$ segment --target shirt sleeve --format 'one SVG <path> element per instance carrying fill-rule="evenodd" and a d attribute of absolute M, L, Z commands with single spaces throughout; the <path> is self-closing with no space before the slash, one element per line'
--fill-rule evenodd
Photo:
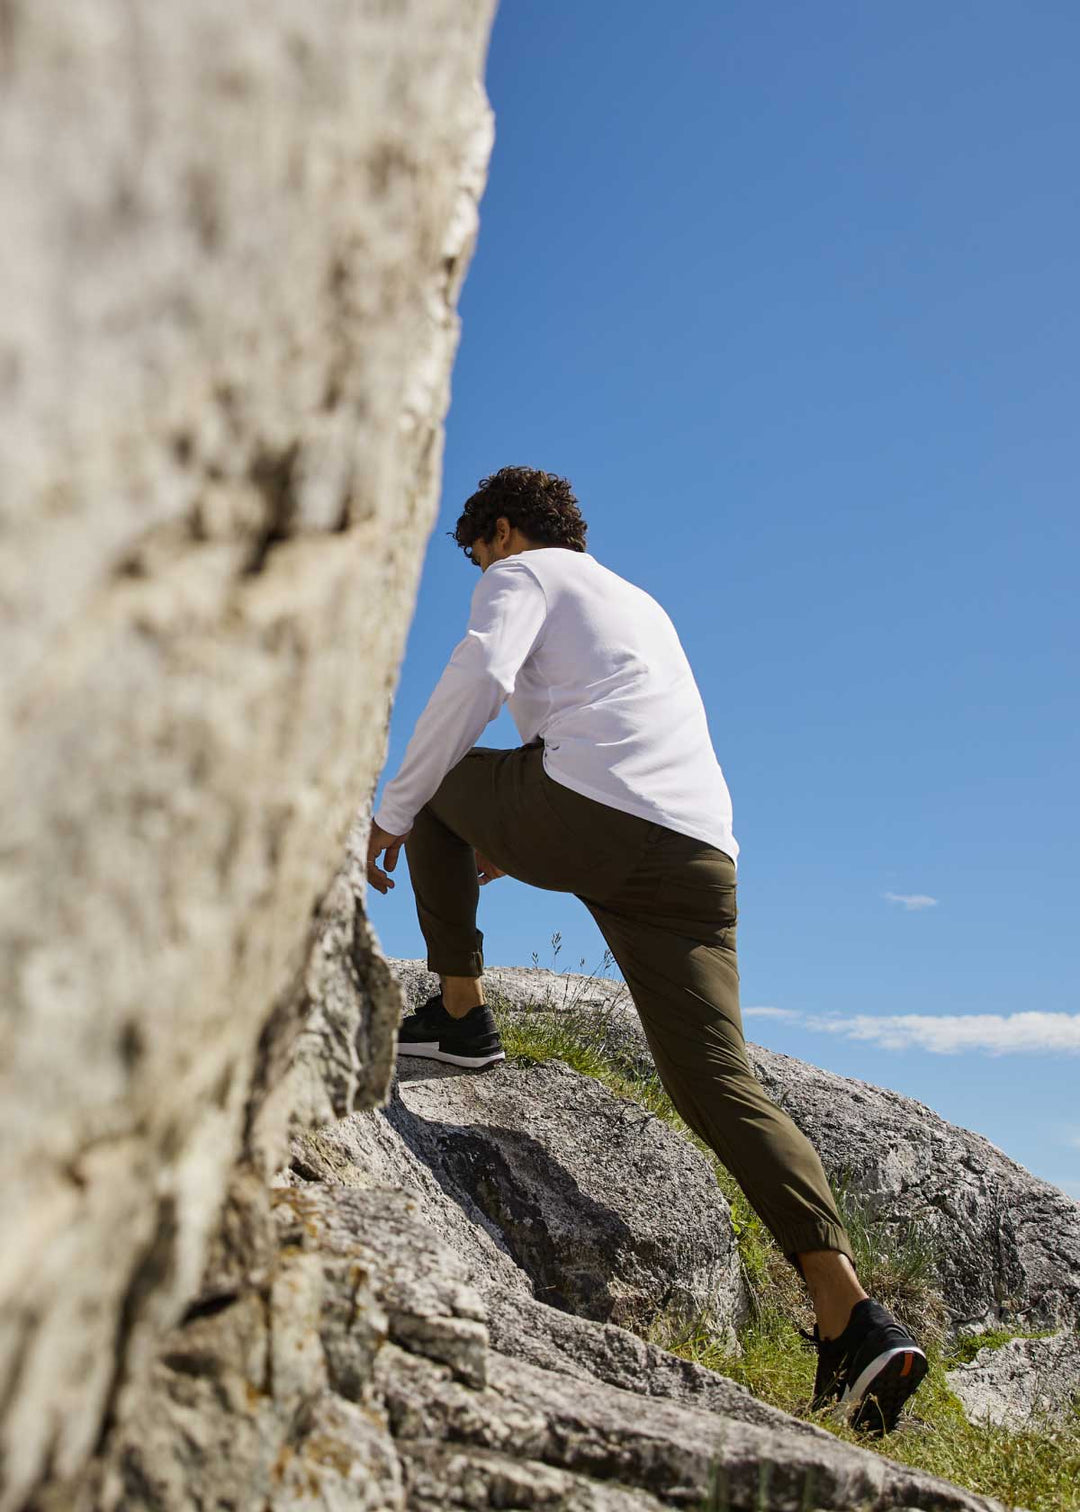
<path fill-rule="evenodd" d="M 544 590 L 530 569 L 513 557 L 493 564 L 484 572 L 474 592 L 467 632 L 455 649 L 415 727 L 398 772 L 385 788 L 373 821 L 390 834 L 403 835 L 410 829 L 416 814 L 433 795 L 447 772 L 462 758 L 513 692 L 518 672 L 538 642 L 548 612 Z"/>

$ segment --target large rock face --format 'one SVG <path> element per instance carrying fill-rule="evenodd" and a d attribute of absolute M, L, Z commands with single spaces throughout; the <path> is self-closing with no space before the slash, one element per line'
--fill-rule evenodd
<path fill-rule="evenodd" d="M 446 1188 L 468 1194 L 503 1237 L 518 1266 L 531 1278 L 539 1298 L 578 1316 L 644 1326 L 664 1312 L 687 1320 L 705 1316 L 718 1331 L 742 1320 L 747 1307 L 728 1204 L 718 1188 L 708 1161 L 663 1123 L 636 1105 L 613 1096 L 597 1082 L 556 1063 L 533 1067 L 500 1066 L 484 1077 L 431 1074 L 430 1062 L 402 1062 L 398 1095 L 410 1118 L 406 1138 L 425 1153 Z"/>
<path fill-rule="evenodd" d="M 964 1331 L 1004 1322 L 1014 1327 L 1036 1328 L 1080 1321 L 1080 1204 L 1014 1162 L 982 1136 L 952 1125 L 925 1105 L 900 1094 L 809 1066 L 793 1058 L 754 1047 L 751 1057 L 763 1085 L 815 1142 L 832 1177 L 847 1182 L 876 1220 L 900 1230 L 915 1228 L 935 1249 L 937 1280 L 957 1331 Z"/>
<path fill-rule="evenodd" d="M 243 1288 L 224 1306 L 200 1310 L 167 1338 L 140 1404 L 118 1432 L 91 1497 L 79 1501 L 75 1512 L 183 1512 L 197 1506 L 441 1512 L 446 1508 L 567 1508 L 579 1512 L 649 1512 L 706 1505 L 881 1512 L 1000 1512 L 1000 1505 L 898 1465 L 765 1406 L 731 1381 L 675 1358 L 612 1325 L 577 1318 L 515 1291 L 483 1298 L 470 1282 L 463 1262 L 433 1233 L 412 1193 L 314 1182 L 275 1193 L 276 1256 L 257 1293 Z"/>
<path fill-rule="evenodd" d="M 393 1182 L 420 1192 L 429 1219 L 462 1254 L 475 1285 L 502 1288 L 523 1274 L 539 1298 L 574 1315 L 644 1327 L 659 1317 L 706 1321 L 719 1332 L 742 1321 L 748 1305 L 727 1203 L 717 1186 L 710 1164 L 694 1147 L 641 1108 L 611 1095 L 602 1085 L 561 1065 L 497 1066 L 481 1077 L 424 1060 L 405 1059 L 388 1109 L 364 1113 L 297 1139 L 292 1168 L 306 1177 L 350 1184 Z M 448 1199 L 467 1221 L 447 1223 L 443 1210 Z M 514 1264 L 493 1262 L 487 1238 Z"/>
<path fill-rule="evenodd" d="M 1019 1429 L 1038 1428 L 1045 1422 L 1060 1422 L 1067 1417 L 1080 1397 L 1080 1331 L 1065 1329 L 1049 1336 L 1013 1339 L 998 1347 L 984 1347 L 971 1361 L 948 1371 L 946 1379 L 972 1421 L 993 1423 Z"/>
<path fill-rule="evenodd" d="M 0 1264 L 0 1508 L 16 1508 L 42 1481 L 63 1484 L 118 1415 L 152 1342 L 196 1288 L 228 1178 L 245 1138 L 253 1161 L 272 1168 L 297 1105 L 317 1117 L 382 1095 L 397 998 L 357 915 L 321 905 L 383 757 L 386 718 L 437 492 L 458 293 L 471 247 L 491 136 L 480 80 L 493 0 L 246 0 L 132 7 L 121 0 L 5 0 L 0 7 L 0 635 L 0 777 L 2 1258 Z M 365 1028 L 359 1057 L 308 1055 L 288 1097 L 274 1096 L 308 1003 L 334 977 Z"/>
<path fill-rule="evenodd" d="M 751 1044 L 748 1057 L 767 1091 L 812 1140 L 831 1179 L 847 1188 L 874 1220 L 900 1231 L 915 1229 L 935 1253 L 936 1279 L 956 1332 L 973 1331 L 999 1323 L 1032 1329 L 1080 1322 L 1080 1204 L 1018 1165 L 980 1135 L 951 1125 L 927 1106 L 895 1092 L 835 1074 Z M 577 1014 L 583 1035 L 590 1035 L 629 1070 L 655 1074 L 650 1052 L 625 986 L 618 982 L 527 968 L 495 968 L 485 974 L 489 996 L 498 996 L 511 1011 Z M 421 961 L 392 961 L 392 967 L 410 1004 L 420 1002 L 438 986 Z"/>

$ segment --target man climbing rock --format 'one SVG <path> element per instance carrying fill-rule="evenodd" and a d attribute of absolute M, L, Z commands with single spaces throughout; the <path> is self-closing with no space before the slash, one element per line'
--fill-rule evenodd
<path fill-rule="evenodd" d="M 660 1078 L 678 1112 L 728 1168 L 810 1290 L 817 1318 L 815 1406 L 836 1403 L 856 1426 L 874 1434 L 894 1429 L 903 1403 L 926 1374 L 926 1358 L 914 1339 L 857 1281 L 850 1244 L 816 1152 L 787 1115 L 769 1100 L 747 1062 L 741 1023 L 736 948 L 736 857 L 729 791 L 712 746 L 702 699 L 674 627 L 659 603 L 585 552 L 586 526 L 568 481 L 546 472 L 510 466 L 483 480 L 464 506 L 453 536 L 482 574 L 473 594 L 468 628 L 420 717 L 397 775 L 386 787 L 372 825 L 366 873 L 373 888 L 385 894 L 404 843 L 430 970 L 440 976 L 441 990 L 401 1025 L 398 1051 L 479 1069 L 504 1058 L 495 1022 L 484 998 L 482 936 L 476 925 L 479 886 L 505 874 L 541 888 L 574 893 L 587 906 L 606 940 L 637 1007 Z M 510 751 L 477 747 L 473 743 L 507 701 L 523 743 Z"/>

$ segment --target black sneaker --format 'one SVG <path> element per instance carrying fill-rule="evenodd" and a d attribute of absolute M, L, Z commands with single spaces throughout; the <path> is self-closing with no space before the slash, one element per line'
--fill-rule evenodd
<path fill-rule="evenodd" d="M 435 1059 L 468 1068 L 478 1069 L 506 1059 L 491 1010 L 487 1005 L 479 1005 L 460 1018 L 454 1018 L 443 1007 L 441 995 L 437 994 L 422 1005 L 419 1010 L 405 1019 L 399 1028 L 397 1054 Z"/>
<path fill-rule="evenodd" d="M 867 1297 L 855 1305 L 845 1330 L 834 1340 L 822 1340 L 816 1324 L 812 1334 L 804 1334 L 818 1349 L 818 1363 L 812 1407 L 817 1410 L 835 1403 L 835 1413 L 848 1419 L 852 1427 L 876 1437 L 895 1430 L 903 1404 L 919 1385 L 927 1372 L 927 1358 L 910 1333 L 879 1303 Z"/>

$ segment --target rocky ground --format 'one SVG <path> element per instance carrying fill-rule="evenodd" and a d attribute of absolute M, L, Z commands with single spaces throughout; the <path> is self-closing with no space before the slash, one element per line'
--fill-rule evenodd
<path fill-rule="evenodd" d="M 295 1133 L 290 1164 L 269 1194 L 256 1183 L 233 1192 L 232 1230 L 243 1242 L 221 1242 L 186 1318 L 165 1343 L 147 1390 L 86 1487 L 80 1512 L 136 1507 L 166 1512 L 192 1505 L 356 1509 L 519 1508 L 628 1509 L 711 1506 L 738 1509 L 988 1509 L 998 1504 L 853 1445 L 764 1404 L 734 1382 L 647 1343 L 634 1329 L 669 1311 L 707 1311 L 719 1331 L 739 1324 L 747 1306 L 729 1212 L 704 1157 L 664 1123 L 561 1064 L 501 1065 L 479 1075 L 415 1059 L 401 1064 L 388 1104 Z M 1058 1229 L 1039 1247 L 1026 1202 L 1051 1201 L 1043 1186 L 988 1146 L 902 1098 L 831 1077 L 836 1144 L 822 1146 L 826 1160 L 848 1159 L 846 1109 L 886 1106 L 894 1133 L 913 1121 L 927 1138 L 970 1153 L 981 1169 L 954 1161 L 955 1187 L 941 1179 L 939 1212 L 952 1219 L 957 1247 L 969 1239 L 975 1211 L 967 1199 L 968 1178 L 1012 1192 L 1023 1316 L 1052 1317 L 1066 1340 L 1073 1276 L 1049 1270 L 1064 1241 Z M 798 1118 L 800 1087 L 814 1110 L 826 1074 L 785 1061 L 783 1088 Z M 498 978 L 522 1009 L 568 984 L 526 972 Z M 426 994 L 429 979 L 416 963 L 391 963 L 410 1003 Z M 956 1259 L 940 1273 L 957 1309 L 976 1292 Z M 984 1360 L 965 1367 L 973 1412 L 991 1401 Z M 914 1160 L 894 1184 L 898 1214 L 919 1164 Z M 891 1189 L 881 1172 L 871 1192 L 884 1203 Z"/>
<path fill-rule="evenodd" d="M 900 1094 L 824 1070 L 751 1044 L 750 1057 L 763 1084 L 814 1142 L 832 1180 L 846 1185 L 875 1223 L 899 1233 L 916 1231 L 933 1253 L 935 1287 L 943 1299 L 954 1338 L 1002 1327 L 1046 1335 L 987 1349 L 949 1374 L 949 1382 L 973 1419 L 1023 1426 L 1035 1413 L 1060 1415 L 1080 1388 L 1080 1204 L 1014 1162 L 982 1136 L 951 1125 L 927 1106 Z M 588 1021 L 589 1033 L 630 1071 L 653 1070 L 648 1048 L 626 990 L 616 981 L 533 968 L 492 968 L 486 975 L 489 995 L 521 1015 L 545 1011 Z M 419 1003 L 438 986 L 421 961 L 393 961 L 392 967 L 411 1003 Z"/>
<path fill-rule="evenodd" d="M 1069 1403 L 1080 1391 L 1080 1337 L 1074 1328 L 1064 1327 L 1042 1337 L 1012 1339 L 997 1347 L 986 1346 L 971 1361 L 948 1372 L 946 1379 L 972 1421 L 1020 1427 L 1036 1419 L 1062 1420 Z"/>
<path fill-rule="evenodd" d="M 1075 1323 L 1080 1316 L 1080 1204 L 1025 1170 L 982 1136 L 950 1124 L 929 1107 L 901 1094 L 832 1073 L 752 1044 L 747 1047 L 758 1078 L 815 1144 L 831 1178 L 851 1186 L 875 1221 L 901 1230 L 915 1225 L 934 1250 L 938 1282 L 956 1331 L 977 1330 L 1005 1322 L 1031 1331 Z M 633 1007 L 621 983 L 540 969 L 492 968 L 486 975 L 489 993 L 522 1013 L 546 1005 L 552 1012 L 586 1015 L 603 1025 L 604 1044 L 631 1070 L 652 1071 L 652 1060 Z M 422 1001 L 438 984 L 421 962 L 391 962 L 411 1002 Z"/>
<path fill-rule="evenodd" d="M 996 1504 L 847 1444 L 762 1404 L 731 1381 L 666 1354 L 615 1325 L 585 1318 L 537 1299 L 488 1231 L 478 1240 L 474 1265 L 427 1220 L 433 1194 L 364 1183 L 364 1166 L 351 1166 L 352 1185 L 312 1177 L 308 1171 L 274 1193 L 268 1219 L 269 1264 L 265 1274 L 196 1302 L 166 1343 L 141 1402 L 113 1443 L 111 1457 L 82 1504 L 96 1509 L 218 1507 L 381 1509 L 494 1508 L 635 1509 L 702 1506 L 711 1494 L 719 1508 L 988 1510 Z M 345 1121 L 360 1142 L 386 1115 L 366 1112 Z M 374 1135 L 385 1154 L 392 1146 L 381 1129 Z M 401 1172 L 412 1168 L 405 1145 Z"/>

